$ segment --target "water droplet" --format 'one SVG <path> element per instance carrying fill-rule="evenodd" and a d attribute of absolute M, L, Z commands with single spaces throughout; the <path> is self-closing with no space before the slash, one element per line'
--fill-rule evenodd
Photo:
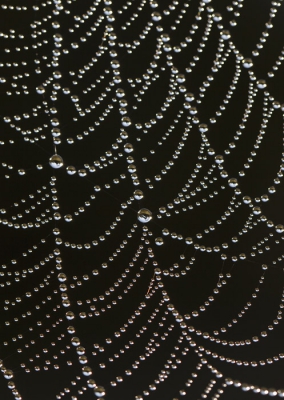
<path fill-rule="evenodd" d="M 64 300 L 63 299 L 62 304 L 64 307 L 69 307 L 71 304 L 69 300 Z"/>
<path fill-rule="evenodd" d="M 63 76 L 62 75 L 60 71 L 55 71 L 54 70 L 53 75 L 55 79 L 59 79 Z"/>
<path fill-rule="evenodd" d="M 259 207 L 253 207 L 253 214 L 255 215 L 259 215 L 261 212 L 261 208 Z"/>
<path fill-rule="evenodd" d="M 76 172 L 76 170 L 74 166 L 68 166 L 66 169 L 67 173 L 70 175 L 74 175 Z"/>
<path fill-rule="evenodd" d="M 227 178 L 228 176 L 228 175 L 227 171 L 223 170 L 222 170 L 220 174 L 222 178 Z"/>
<path fill-rule="evenodd" d="M 237 185 L 238 187 L 238 182 L 236 178 L 230 178 L 228 181 L 229 186 L 235 188 Z"/>
<path fill-rule="evenodd" d="M 55 42 L 61 42 L 63 39 L 62 35 L 58 33 L 57 33 L 53 35 L 53 38 Z"/>
<path fill-rule="evenodd" d="M 156 245 L 160 246 L 164 244 L 163 238 L 161 237 L 157 237 L 155 240 Z"/>
<path fill-rule="evenodd" d="M 63 161 L 62 157 L 56 154 L 49 158 L 49 163 L 51 167 L 57 169 L 62 167 L 63 165 Z"/>
<path fill-rule="evenodd" d="M 221 37 L 223 40 L 227 40 L 230 39 L 231 36 L 230 31 L 226 30 L 222 30 L 224 31 L 221 31 Z"/>
<path fill-rule="evenodd" d="M 120 64 L 118 60 L 112 60 L 111 63 L 111 67 L 114 69 L 116 69 L 120 67 Z"/>
<path fill-rule="evenodd" d="M 122 125 L 125 127 L 127 127 L 131 125 L 131 120 L 130 118 L 125 116 L 126 117 L 123 117 L 121 121 L 122 121 Z"/>
<path fill-rule="evenodd" d="M 156 21 L 160 21 L 162 18 L 161 14 L 158 12 L 154 12 L 151 14 L 152 20 L 156 22 Z"/>
<path fill-rule="evenodd" d="M 45 88 L 41 85 L 37 87 L 36 90 L 38 94 L 44 94 L 45 92 Z"/>
<path fill-rule="evenodd" d="M 222 15 L 219 13 L 214 13 L 213 16 L 213 20 L 216 22 L 218 22 L 222 20 Z"/>
<path fill-rule="evenodd" d="M 82 169 L 78 170 L 78 174 L 80 177 L 84 177 L 88 174 L 87 173 L 86 169 Z"/>
<path fill-rule="evenodd" d="M 92 369 L 88 366 L 84 366 L 82 369 L 83 375 L 88 376 L 92 375 Z"/>
<path fill-rule="evenodd" d="M 272 106 L 273 104 L 273 108 L 277 109 L 281 107 L 280 103 L 277 101 L 273 101 Z"/>
<path fill-rule="evenodd" d="M 123 89 L 119 88 L 116 90 L 116 96 L 119 98 L 121 98 L 125 96 L 125 93 Z"/>
<path fill-rule="evenodd" d="M 81 355 L 85 354 L 85 348 L 81 346 L 78 346 L 76 350 L 77 352 L 77 354 Z"/>
<path fill-rule="evenodd" d="M 137 200 L 141 200 L 144 196 L 143 192 L 140 190 L 138 189 L 134 191 L 134 198 Z"/>
<path fill-rule="evenodd" d="M 148 223 L 152 218 L 152 212 L 149 210 L 145 208 L 143 208 L 138 211 L 138 220 L 143 223 Z"/>
<path fill-rule="evenodd" d="M 77 337 L 72 337 L 71 342 L 73 346 L 79 346 L 80 344 L 80 339 Z"/>
<path fill-rule="evenodd" d="M 244 67 L 247 68 L 251 68 L 253 66 L 253 62 L 251 58 L 244 58 L 242 62 Z"/>
<path fill-rule="evenodd" d="M 256 82 L 257 83 L 257 87 L 260 89 L 264 89 L 267 85 L 265 80 L 261 79 Z"/>
<path fill-rule="evenodd" d="M 120 133 L 121 138 L 123 139 L 127 139 L 128 137 L 128 136 L 127 132 L 123 131 Z"/>
<path fill-rule="evenodd" d="M 243 198 L 243 202 L 246 204 L 250 204 L 251 202 L 251 198 L 248 196 L 244 196 Z"/>
<path fill-rule="evenodd" d="M 124 150 L 126 153 L 130 153 L 133 152 L 134 149 L 133 148 L 132 144 L 128 143 L 127 142 L 124 146 Z"/>
<path fill-rule="evenodd" d="M 207 124 L 200 124 L 199 127 L 199 131 L 202 133 L 204 133 L 208 131 L 208 127 Z"/>
<path fill-rule="evenodd" d="M 283 233 L 284 231 L 284 226 L 281 224 L 278 225 L 277 224 L 275 228 L 277 233 Z"/>
<path fill-rule="evenodd" d="M 4 377 L 7 379 L 12 379 L 13 377 L 13 372 L 10 370 L 8 369 L 4 371 Z"/>
<path fill-rule="evenodd" d="M 66 318 L 69 320 L 71 320 L 75 318 L 75 316 L 73 312 L 72 311 L 68 311 L 66 314 Z"/>
<path fill-rule="evenodd" d="M 193 243 L 193 239 L 190 237 L 189 237 L 185 238 L 186 245 L 187 243 L 188 245 Z"/>
<path fill-rule="evenodd" d="M 67 330 L 69 334 L 74 334 L 75 332 L 75 328 L 72 326 L 68 326 Z"/>
<path fill-rule="evenodd" d="M 61 282 L 65 282 L 67 278 L 65 274 L 63 273 L 59 273 L 58 276 L 58 280 Z"/>
<path fill-rule="evenodd" d="M 61 134 L 60 129 L 56 128 L 53 128 L 51 132 L 53 137 L 59 137 Z"/>
<path fill-rule="evenodd" d="M 64 216 L 65 221 L 67 222 L 71 222 L 73 219 L 72 215 L 70 214 L 68 214 Z"/>
<path fill-rule="evenodd" d="M 275 193 L 276 191 L 275 187 L 273 186 L 272 186 L 268 188 L 268 192 L 271 194 Z"/>
<path fill-rule="evenodd" d="M 59 209 L 59 204 L 57 202 L 53 202 L 55 203 L 52 203 L 52 208 L 55 210 Z"/>
<path fill-rule="evenodd" d="M 100 398 L 104 396 L 105 396 L 106 393 L 104 387 L 100 386 L 97 386 L 94 390 L 94 394 L 97 395 L 95 396 Z"/>
<path fill-rule="evenodd" d="M 93 388 L 97 387 L 96 386 L 96 382 L 92 379 L 90 379 L 87 381 L 88 387 Z"/>
<path fill-rule="evenodd" d="M 61 214 L 59 213 L 54 213 L 54 215 L 53 215 L 55 220 L 60 220 L 61 218 Z"/>
<path fill-rule="evenodd" d="M 58 29 L 60 26 L 59 22 L 58 21 L 54 21 L 52 22 L 52 26 L 54 29 Z"/>
<path fill-rule="evenodd" d="M 219 155 L 215 156 L 215 162 L 218 164 L 220 164 L 224 162 L 224 159 L 222 155 Z"/>
<path fill-rule="evenodd" d="M 186 79 L 184 74 L 177 74 L 176 77 L 177 82 L 180 83 L 184 83 Z"/>
<path fill-rule="evenodd" d="M 193 93 L 186 93 L 185 97 L 186 101 L 191 102 L 195 99 L 193 98 L 195 98 Z"/>
<path fill-rule="evenodd" d="M 136 166 L 134 164 L 130 164 L 128 167 L 128 171 L 131 173 L 135 173 L 136 171 Z"/>

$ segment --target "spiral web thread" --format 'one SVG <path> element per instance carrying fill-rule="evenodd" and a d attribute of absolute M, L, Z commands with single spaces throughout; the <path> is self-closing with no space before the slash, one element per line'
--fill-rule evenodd
<path fill-rule="evenodd" d="M 228 398 L 232 396 L 264 395 L 284 397 L 284 385 L 275 380 L 275 390 L 250 372 L 284 364 L 280 346 L 265 348 L 265 341 L 277 332 L 281 336 L 284 293 L 282 286 L 282 244 L 284 228 L 281 213 L 271 212 L 281 204 L 273 201 L 277 197 L 281 200 L 283 160 L 281 119 L 284 109 L 269 89 L 282 85 L 284 50 L 279 45 L 277 59 L 265 56 L 275 24 L 279 32 L 278 13 L 284 12 L 282 2 L 271 2 L 264 7 L 265 23 L 259 23 L 261 34 L 253 49 L 244 56 L 233 39 L 246 10 L 246 1 L 220 2 L 208 1 L 130 1 L 126 2 L 55 0 L 23 5 L 14 1 L 1 5 L 2 34 L 1 93 L 3 106 L 1 147 L 2 173 L 1 235 L 4 249 L 1 273 L 1 361 L 3 399 L 35 399 L 38 392 L 36 381 L 46 382 L 41 398 L 70 399 L 109 398 L 137 399 Z M 252 286 L 247 286 L 233 314 L 221 324 L 217 317 L 238 279 L 245 279 L 247 269 L 252 270 Z M 195 280 L 202 285 L 194 309 L 190 301 L 180 308 L 178 291 L 172 281 L 191 282 L 191 290 L 184 286 L 185 295 L 195 288 Z M 258 300 L 266 297 L 271 273 L 274 278 L 273 301 L 267 317 L 253 317 L 260 307 Z M 199 267 L 207 263 L 214 264 L 213 278 L 200 276 Z M 257 60 L 262 58 L 270 64 L 262 75 L 258 75 Z M 259 170 L 267 150 L 273 154 L 271 165 Z M 257 180 L 253 167 L 257 170 L 259 188 L 254 198 L 250 189 Z M 243 336 L 251 318 L 255 321 L 248 336 Z M 234 367 L 232 378 L 227 367 Z M 248 361 L 243 356 L 244 345 Z"/>

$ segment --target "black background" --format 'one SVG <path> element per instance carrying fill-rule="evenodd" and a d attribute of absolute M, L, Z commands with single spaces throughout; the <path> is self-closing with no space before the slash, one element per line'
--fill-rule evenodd
<path fill-rule="evenodd" d="M 98 98 L 113 75 L 108 50 L 74 86 L 69 71 L 76 72 L 97 55 L 107 23 L 106 19 L 85 43 L 79 41 L 99 15 L 104 15 L 104 4 L 100 3 L 93 15 L 72 34 L 68 29 L 74 25 L 74 15 L 83 15 L 93 2 L 62 2 L 64 8 L 57 17 L 52 14 L 53 2 L 34 11 L 30 3 L 27 11 L 0 10 L 1 30 L 5 35 L 12 29 L 25 35 L 25 39 L 1 39 L 1 75 L 7 79 L 1 85 L 1 139 L 6 143 L 0 147 L 0 161 L 14 167 L 10 170 L 4 165 L 1 172 L 1 208 L 6 210 L 1 221 L 22 212 L 20 223 L 52 217 L 39 228 L 15 229 L 2 224 L 0 228 L 2 276 L 1 298 L 0 355 L 5 368 L 13 370 L 16 387 L 24 400 L 53 400 L 66 386 L 72 390 L 60 398 L 69 399 L 73 396 L 84 399 L 96 398 L 89 387 L 81 396 L 76 392 L 82 386 L 87 387 L 74 347 L 66 350 L 72 336 L 67 331 L 68 325 L 73 325 L 86 353 L 96 383 L 106 388 L 106 399 L 133 399 L 155 381 L 166 361 L 175 350 L 182 329 L 169 312 L 164 329 L 172 323 L 175 327 L 166 341 L 129 376 L 125 372 L 141 354 L 155 331 L 160 333 L 164 328 L 158 326 L 159 316 L 151 325 L 147 320 L 162 298 L 160 289 L 147 299 L 146 293 L 153 275 L 153 259 L 163 271 L 178 262 L 183 269 L 194 256 L 196 261 L 188 274 L 180 278 L 162 277 L 164 287 L 176 309 L 182 315 L 193 312 L 206 301 L 218 283 L 220 273 L 232 275 L 208 310 L 187 322 L 198 330 L 210 332 L 227 325 L 249 301 L 263 274 L 265 278 L 257 297 L 242 319 L 227 332 L 220 335 L 222 340 L 233 341 L 249 339 L 267 328 L 276 317 L 283 290 L 283 261 L 272 262 L 282 255 L 281 234 L 261 223 L 241 237 L 236 245 L 230 241 L 242 228 L 249 214 L 249 208 L 243 204 L 214 231 L 198 240 L 195 235 L 216 222 L 227 208 L 234 192 L 220 177 L 211 188 L 220 192 L 218 196 L 199 207 L 158 219 L 159 208 L 173 202 L 195 169 L 201 140 L 198 124 L 193 125 L 185 144 L 173 166 L 159 183 L 154 179 L 171 157 L 182 138 L 188 113 L 185 109 L 176 127 L 162 146 L 158 145 L 183 106 L 184 96 L 180 94 L 158 122 L 146 133 L 135 128 L 135 124 L 148 122 L 159 111 L 167 96 L 171 70 L 164 51 L 157 63 L 160 77 L 151 86 L 138 104 L 134 96 L 141 84 L 133 90 L 127 79 L 143 78 L 153 58 L 159 33 L 154 26 L 138 48 L 131 54 L 116 45 L 122 82 L 114 88 L 105 103 L 83 117 L 78 116 L 70 97 L 58 89 L 57 100 L 52 101 L 52 82 L 42 96 L 35 91 L 57 69 L 63 76 L 58 82 L 79 97 L 82 110 Z M 217 383 L 208 397 L 212 397 L 227 377 L 261 387 L 284 389 L 283 360 L 255 368 L 235 365 L 207 356 L 208 362 L 224 374 L 219 380 L 204 366 L 185 396 L 178 394 L 199 363 L 199 357 L 189 345 L 190 350 L 180 366 L 146 398 L 162 400 L 177 398 L 199 399 L 210 379 L 216 379 Z M 272 78 L 266 77 L 282 50 L 284 11 L 281 5 L 260 55 L 253 58 L 255 77 L 267 80 L 267 88 L 258 92 L 248 121 L 235 151 L 225 157 L 225 168 L 230 177 L 236 177 L 249 156 L 261 127 L 264 91 L 268 91 L 272 99 L 283 103 L 283 65 Z M 276 225 L 283 223 L 283 182 L 274 186 L 282 155 L 282 111 L 277 108 L 269 121 L 267 131 L 250 168 L 238 182 L 242 192 L 237 201 L 245 195 L 255 198 L 267 193 L 268 187 L 273 185 L 277 190 L 267 203 L 260 203 L 263 214 Z M 235 55 L 231 53 L 221 72 L 216 73 L 203 103 L 197 106 L 199 120 L 210 125 L 208 136 L 217 154 L 223 154 L 239 128 L 247 102 L 249 79 L 248 71 L 243 69 L 234 95 L 216 124 L 209 123 L 227 93 L 235 68 Z M 197 97 L 202 84 L 211 71 L 218 44 L 220 32 L 214 22 L 207 45 L 192 73 L 185 73 L 202 37 L 206 18 L 196 22 L 195 17 L 199 4 L 194 0 L 176 31 L 170 29 L 182 4 L 160 22 L 174 47 L 187 36 L 192 23 L 200 25 L 190 45 L 180 53 L 173 53 L 173 65 L 186 75 L 185 87 Z M 232 12 L 227 11 L 228 1 L 214 1 L 208 4 L 223 15 L 222 24 L 231 31 L 233 44 L 246 57 L 250 57 L 269 18 L 270 1 L 244 0 L 237 26 L 231 27 Z M 127 295 L 123 292 L 147 256 L 147 245 L 116 293 L 122 297 L 117 306 L 98 316 L 82 319 L 77 314 L 90 308 L 85 300 L 97 298 L 92 304 L 99 305 L 99 299 L 127 268 L 141 243 L 143 224 L 137 221 L 137 211 L 145 206 L 153 212 L 153 220 L 146 225 L 152 233 L 148 247 L 153 248 L 154 258 L 150 259 L 134 288 Z M 192 332 L 192 338 L 198 345 L 224 356 L 244 361 L 265 360 L 283 352 L 283 324 L 281 319 L 268 336 L 249 346 L 228 347 L 208 341 Z M 119 86 L 125 90 L 131 126 L 125 129 L 134 148 L 133 154 L 140 185 L 133 187 L 122 145 L 118 151 L 111 149 L 122 129 L 118 100 L 108 117 L 82 140 L 75 139 L 98 119 Z M 138 1 L 121 16 L 116 12 L 124 3 L 119 1 L 111 6 L 117 18 L 112 24 L 120 42 L 126 43 L 138 38 L 154 10 L 147 1 L 136 22 L 124 32 L 121 27 L 132 15 Z M 47 257 L 59 247 L 62 267 L 69 283 L 82 280 L 84 285 L 68 290 L 72 310 L 76 315 L 75 320 L 67 321 L 65 315 L 67 309 L 62 306 L 54 256 L 33 273 L 23 273 Z M 124 153 L 114 164 L 83 177 L 67 175 L 65 167 L 72 164 L 79 170 L 86 164 L 92 165 L 110 149 L 113 154 Z M 162 234 L 164 228 L 181 235 L 193 237 L 195 243 L 214 247 L 228 241 L 227 260 L 221 260 L 220 253 L 198 251 L 181 241 Z M 64 167 L 56 170 L 49 166 L 48 160 L 54 153 L 50 122 L 52 118 L 59 118 L 63 142 L 56 148 L 64 161 Z M 129 205 L 113 233 L 102 242 L 98 239 L 110 226 L 127 200 L 138 187 L 144 192 L 144 198 Z M 225 389 L 222 399 L 255 399 L 261 395 L 230 386 Z M 54 228 L 58 228 L 63 241 L 85 244 L 97 239 L 100 245 L 80 250 L 55 244 Z M 114 332 L 120 329 L 144 300 L 148 303 L 146 309 L 118 340 L 114 338 Z M 59 66 L 52 68 L 53 35 L 58 32 L 63 36 Z M 53 220 L 50 178 L 55 177 L 61 221 Z M 99 366 L 126 344 L 131 339 L 136 344 L 116 361 L 103 369 Z M 270 234 L 275 235 L 268 240 L 271 250 L 251 257 L 251 247 Z M 138 224 L 136 230 L 123 251 L 111 263 L 109 259 L 134 224 Z M 42 21 L 44 45 L 31 49 L 38 40 L 31 37 L 34 21 Z M 63 216 L 78 210 L 88 199 L 92 204 L 71 223 L 65 222 Z M 83 95 L 83 89 L 97 80 L 107 67 L 110 71 L 105 80 L 87 95 Z M 5 378 L 0 377 L 1 399 L 8 400 L 14 398 Z M 24 210 L 39 201 L 46 192 L 51 195 L 26 216 Z M 208 160 L 202 160 L 202 172 L 210 168 L 214 158 L 208 156 Z M 231 256 L 246 252 L 247 260 L 234 262 Z M 142 339 L 133 339 L 143 324 L 147 329 Z M 93 355 L 95 342 L 105 347 L 105 352 Z M 31 118 L 16 122 L 14 116 L 30 113 Z M 121 375 L 125 379 L 114 388 L 109 383 Z M 164 246 L 156 246 L 154 238 L 164 236 Z M 46 279 L 50 282 L 37 292 L 33 289 Z M 111 182 L 122 174 L 127 175 L 117 186 Z M 170 2 L 164 0 L 156 10 L 162 12 Z M 54 19 L 60 22 L 61 28 L 56 30 L 50 25 Z M 40 60 L 41 73 L 36 73 L 35 58 Z M 203 198 L 202 190 L 187 205 Z M 29 45 L 29 50 L 17 52 L 14 48 Z M 34 245 L 38 247 L 26 257 L 22 255 Z M 79 49 L 71 50 L 70 43 L 79 42 Z M 21 282 L 15 282 L 15 270 L 20 272 Z M 52 360 L 48 370 L 43 369 L 46 359 Z M 93 268 L 101 271 L 97 278 L 91 275 Z M 112 346 L 105 345 L 105 338 L 113 338 Z M 24 340 L 12 341 L 18 334 L 23 334 Z M 23 94 L 22 84 L 28 87 L 29 95 Z M 94 185 L 101 185 L 102 191 L 94 192 Z M 43 126 L 42 132 L 32 132 L 37 126 Z M 31 314 L 27 319 L 20 316 L 29 310 Z M 55 106 L 58 112 L 53 115 L 48 110 Z M 75 144 L 66 143 L 66 138 L 74 138 Z M 154 188 L 149 188 L 146 178 L 151 179 Z M 26 373 L 20 363 L 25 363 L 30 372 Z M 25 169 L 26 175 L 18 175 L 18 169 Z M 83 281 L 84 274 L 91 276 L 89 281 Z M 11 0 L 7 5 L 23 5 Z M 35 199 L 27 199 L 30 193 L 36 194 Z M 32 109 L 41 106 L 34 117 Z M 90 194 L 96 194 L 96 201 L 90 200 Z M 44 134 L 46 139 L 31 140 Z M 264 263 L 269 266 L 267 271 L 261 270 Z M 34 370 L 35 364 L 41 367 L 39 373 Z M 11 86 L 12 81 L 18 83 L 18 89 Z M 15 74 L 22 74 L 23 78 L 14 79 Z M 111 189 L 104 188 L 105 183 L 111 183 Z M 5 123 L 6 116 L 11 116 L 11 122 Z M 35 167 L 39 164 L 44 165 L 41 171 Z M 28 131 L 32 134 L 21 135 L 21 131 Z M 161 308 L 161 315 L 166 309 L 165 303 Z M 107 261 L 108 269 L 100 268 Z M 51 19 L 43 20 L 47 15 L 53 15 Z M 68 54 L 62 53 L 65 48 L 70 49 Z M 32 297 L 26 297 L 26 292 L 32 292 Z M 48 296 L 52 297 L 50 301 L 42 302 Z M 12 305 L 16 297 L 22 300 Z M 67 360 L 72 360 L 72 366 L 67 366 Z M 22 127 L 18 132 L 12 125 Z M 76 387 L 69 383 L 77 380 Z M 44 339 L 38 336 L 45 331 Z"/>

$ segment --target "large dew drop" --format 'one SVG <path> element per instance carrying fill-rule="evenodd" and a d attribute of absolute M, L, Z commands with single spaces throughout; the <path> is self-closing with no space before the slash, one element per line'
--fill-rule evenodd
<path fill-rule="evenodd" d="M 143 208 L 138 211 L 138 220 L 143 223 L 148 223 L 152 218 L 152 212 L 149 210 L 145 208 Z"/>
<path fill-rule="evenodd" d="M 63 161 L 62 157 L 56 154 L 51 157 L 50 156 L 49 162 L 50 166 L 55 169 L 61 168 L 63 165 Z"/>

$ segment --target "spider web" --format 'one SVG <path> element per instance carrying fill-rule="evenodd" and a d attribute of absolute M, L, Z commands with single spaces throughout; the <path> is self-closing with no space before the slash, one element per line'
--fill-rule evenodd
<path fill-rule="evenodd" d="M 283 138 L 283 83 L 282 2 L 228 1 L 88 1 L 54 0 L 31 4 L 11 1 L 1 5 L 1 233 L 2 247 L 0 279 L 1 301 L 1 398 L 6 399 L 163 399 L 255 399 L 262 395 L 284 397 L 282 310 L 284 306 L 283 277 Z"/>

